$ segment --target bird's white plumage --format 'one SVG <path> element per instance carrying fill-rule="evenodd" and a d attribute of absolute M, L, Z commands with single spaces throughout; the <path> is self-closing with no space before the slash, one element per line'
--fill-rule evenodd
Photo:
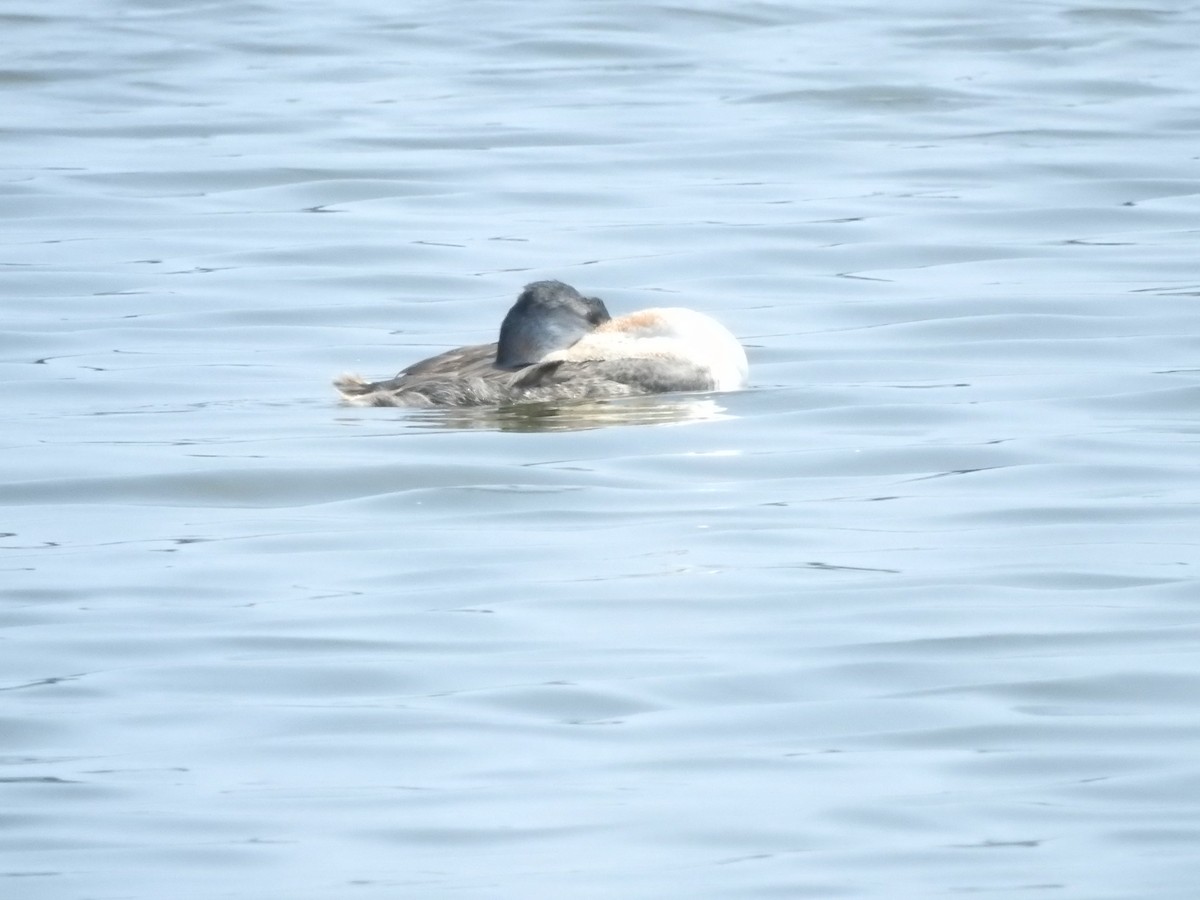
<path fill-rule="evenodd" d="M 675 307 L 646 309 L 610 320 L 569 348 L 549 355 L 546 360 L 558 359 L 576 361 L 597 360 L 673 358 L 692 362 L 706 370 L 713 380 L 713 389 L 719 391 L 737 390 L 745 386 L 748 378 L 748 362 L 744 349 L 731 332 L 713 318 L 691 309 Z"/>

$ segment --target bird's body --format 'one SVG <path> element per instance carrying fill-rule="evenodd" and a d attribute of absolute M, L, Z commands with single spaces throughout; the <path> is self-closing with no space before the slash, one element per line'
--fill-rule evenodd
<path fill-rule="evenodd" d="M 685 308 L 657 308 L 612 318 L 600 300 L 585 297 L 561 282 L 538 282 L 528 285 L 502 323 L 499 342 L 457 348 L 413 364 L 391 379 L 372 383 L 350 374 L 334 382 L 346 403 L 363 406 L 455 407 L 622 397 L 678 391 L 729 391 L 745 386 L 748 369 L 745 352 L 734 336 L 711 317 Z"/>

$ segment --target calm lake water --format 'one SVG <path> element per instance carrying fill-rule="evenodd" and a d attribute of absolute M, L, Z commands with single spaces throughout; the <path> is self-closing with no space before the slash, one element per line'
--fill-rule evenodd
<path fill-rule="evenodd" d="M 1200 233 L 1200 10 L 1192 3 L 955 2 L 434 3 L 129 0 L 12 1 L 0 14 L 7 48 L 0 69 L 0 362 L 6 382 L 0 468 L 0 895 L 21 900 L 520 898 L 603 900 L 962 897 L 1192 900 L 1200 879 Z M 748 344 L 753 386 L 739 394 L 481 413 L 339 408 L 328 381 L 344 369 L 379 377 L 450 345 L 487 340 L 524 282 L 559 277 L 621 311 L 684 304 L 716 315 Z"/>

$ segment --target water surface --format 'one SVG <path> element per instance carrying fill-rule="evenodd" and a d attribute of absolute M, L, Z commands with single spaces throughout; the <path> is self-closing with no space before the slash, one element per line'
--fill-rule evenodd
<path fill-rule="evenodd" d="M 1196 11 L 1185 4 L 957 3 L 426 4 L 109 1 L 9 7 L 0 183 L 0 364 L 7 382 L 0 491 L 0 872 L 5 896 L 53 900 L 398 897 L 693 898 L 1194 897 L 1200 817 L 1197 410 L 1200 406 Z M 689 305 L 719 317 L 749 345 L 753 387 L 738 394 L 473 413 L 340 409 L 327 381 L 346 368 L 377 377 L 452 345 L 487 340 L 523 283 L 553 276 L 604 298 L 615 314 L 650 305 Z"/>

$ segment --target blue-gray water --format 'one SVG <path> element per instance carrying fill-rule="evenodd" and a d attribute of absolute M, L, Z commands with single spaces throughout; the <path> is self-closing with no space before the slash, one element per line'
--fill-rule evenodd
<path fill-rule="evenodd" d="M 956 897 L 1192 900 L 1200 879 L 1200 107 L 1200 14 L 1194 4 L 1033 2 L 461 3 L 13 0 L 0 15 L 6 49 L 0 70 L 0 364 L 5 378 L 0 458 L 0 896 L 17 900 L 528 898 L 603 900 Z M 488 339 L 521 284 L 552 276 L 604 297 L 616 314 L 651 305 L 689 305 L 718 316 L 750 346 L 752 390 L 500 416 L 339 409 L 327 382 L 347 368 L 379 377 L 446 346 Z"/>

